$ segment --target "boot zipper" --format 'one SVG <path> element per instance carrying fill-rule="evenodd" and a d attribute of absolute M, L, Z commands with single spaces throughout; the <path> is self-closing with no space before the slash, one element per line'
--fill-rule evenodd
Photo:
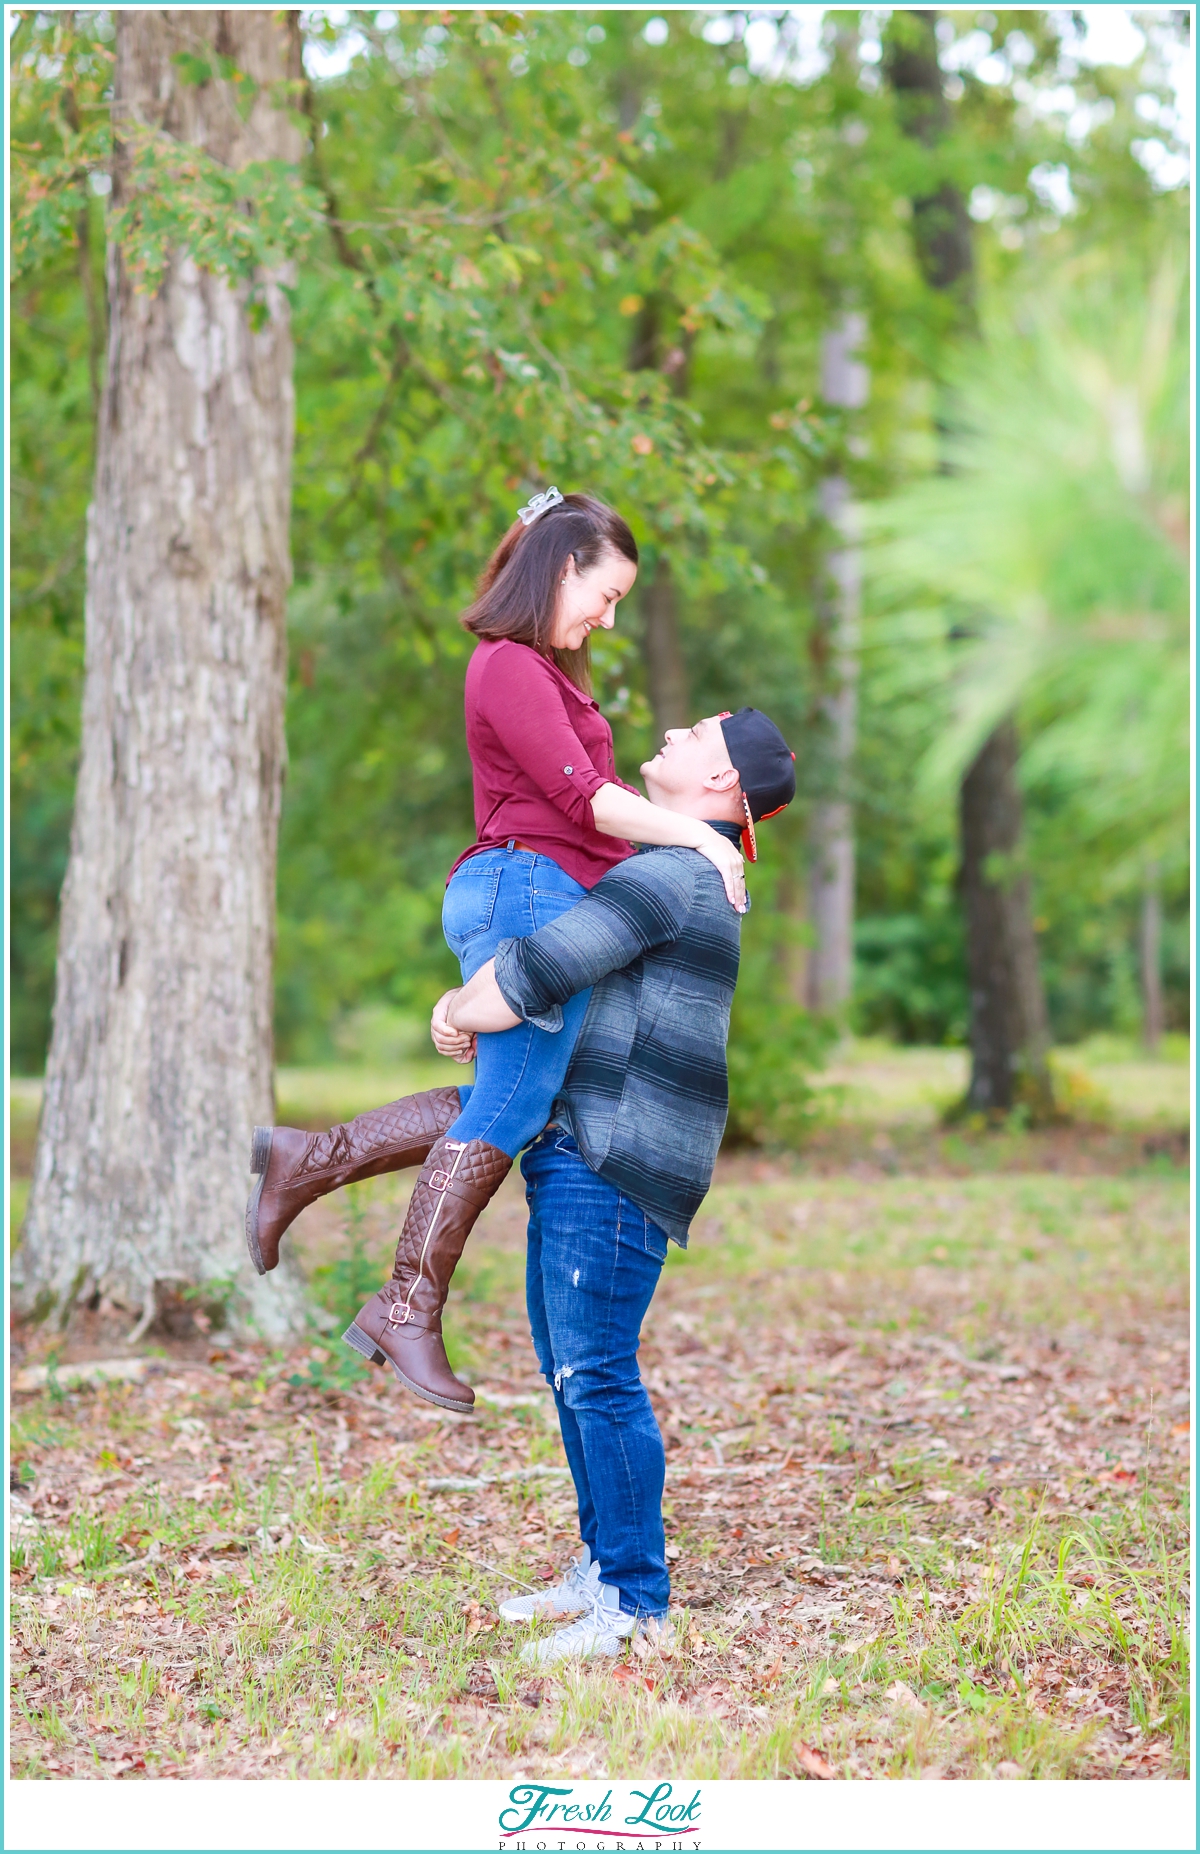
<path fill-rule="evenodd" d="M 430 1221 L 420 1254 L 417 1272 L 403 1302 L 403 1312 L 398 1314 L 399 1303 L 394 1303 L 388 1314 L 388 1323 L 398 1326 L 408 1323 L 411 1319 L 411 1296 L 423 1276 L 423 1263 L 450 1186 L 454 1179 L 463 1154 L 467 1148 L 466 1143 L 460 1143 L 450 1173 L 438 1170 L 433 1173 L 430 1180 L 431 1187 L 435 1178 L 443 1181 L 440 1187 L 441 1194 Z"/>

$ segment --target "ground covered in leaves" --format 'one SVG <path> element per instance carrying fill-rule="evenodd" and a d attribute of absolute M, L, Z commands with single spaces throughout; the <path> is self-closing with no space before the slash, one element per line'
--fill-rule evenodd
<path fill-rule="evenodd" d="M 1187 1774 L 1188 1194 L 1171 1153 L 1129 1148 L 1120 1172 L 1073 1160 L 1039 1171 L 1034 1147 L 996 1172 L 874 1149 L 865 1137 L 855 1176 L 819 1164 L 726 1161 L 685 1255 L 673 1252 L 644 1334 L 643 1367 L 668 1445 L 667 1527 L 674 1579 L 672 1632 L 648 1652 L 538 1680 L 516 1658 L 525 1633 L 498 1621 L 494 1608 L 513 1577 L 536 1584 L 559 1573 L 575 1547 L 573 1508 L 553 1414 L 520 1314 L 522 1202 L 512 1180 L 471 1243 L 452 1301 L 451 1354 L 482 1391 L 476 1416 L 459 1419 L 423 1406 L 321 1336 L 289 1356 L 229 1348 L 197 1331 L 141 1349 L 133 1380 L 72 1385 L 71 1355 L 120 1356 L 113 1334 L 85 1329 L 43 1384 L 13 1396 L 12 1771 L 15 1776 L 344 1777 L 676 1774 L 749 1778 L 1163 1778 Z M 297 1238 L 330 1315 L 355 1307 L 374 1281 L 404 1205 L 404 1180 L 382 1180 L 305 1214 Z M 16 1360 L 28 1371 L 47 1356 L 44 1340 Z"/>

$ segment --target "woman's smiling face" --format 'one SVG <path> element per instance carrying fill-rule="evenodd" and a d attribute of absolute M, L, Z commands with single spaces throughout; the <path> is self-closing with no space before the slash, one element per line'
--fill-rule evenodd
<path fill-rule="evenodd" d="M 616 603 L 630 591 L 637 577 L 637 567 L 623 555 L 607 550 L 592 567 L 579 572 L 572 556 L 560 587 L 557 609 L 549 640 L 552 648 L 571 651 L 580 649 L 594 628 L 613 628 Z"/>

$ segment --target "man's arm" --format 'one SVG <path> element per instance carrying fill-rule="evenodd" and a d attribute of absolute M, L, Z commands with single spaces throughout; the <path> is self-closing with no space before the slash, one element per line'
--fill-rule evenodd
<path fill-rule="evenodd" d="M 463 987 L 447 994 L 439 1003 L 435 1016 L 440 1012 L 451 1029 L 470 1034 L 501 1032 L 517 1025 L 522 1020 L 506 1003 L 495 978 L 495 959 L 488 961 Z"/>
<path fill-rule="evenodd" d="M 561 1005 L 611 972 L 621 970 L 646 953 L 679 937 L 690 909 L 695 880 L 693 861 L 663 853 L 633 858 L 608 873 L 587 896 L 553 922 L 527 937 L 502 941 L 495 956 L 448 1005 L 447 1016 L 452 1027 L 463 1032 L 504 1029 L 523 1019 L 551 1030 L 561 1027 Z"/>

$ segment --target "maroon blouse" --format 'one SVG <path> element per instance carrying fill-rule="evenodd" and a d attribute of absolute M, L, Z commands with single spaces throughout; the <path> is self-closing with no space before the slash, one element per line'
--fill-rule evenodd
<path fill-rule="evenodd" d="M 590 799 L 603 784 L 614 783 L 633 791 L 616 774 L 611 730 L 594 700 L 580 691 L 556 665 L 527 645 L 508 640 L 479 641 L 468 665 L 465 683 L 466 738 L 472 765 L 477 841 L 457 859 L 450 875 L 470 856 L 515 838 L 550 858 L 584 887 L 591 888 L 607 871 L 633 854 L 633 845 L 595 829 Z"/>

